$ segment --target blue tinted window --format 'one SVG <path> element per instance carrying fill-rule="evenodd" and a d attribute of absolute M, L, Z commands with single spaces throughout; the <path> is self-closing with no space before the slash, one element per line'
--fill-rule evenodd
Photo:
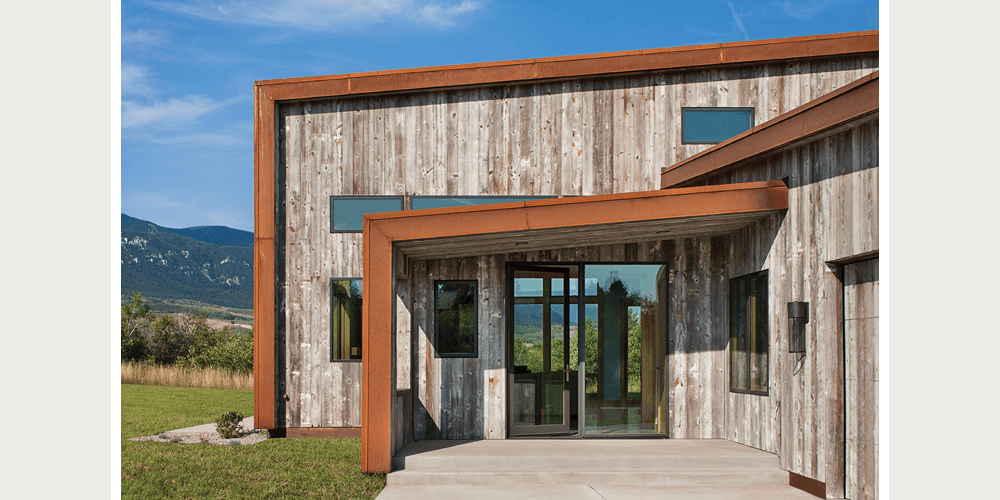
<path fill-rule="evenodd" d="M 382 197 L 359 197 L 331 197 L 331 232 L 359 232 L 363 230 L 363 214 L 385 212 L 399 211 L 403 210 L 403 197 L 386 196 Z"/>
<path fill-rule="evenodd" d="M 539 199 L 554 198 L 551 196 L 487 196 L 465 197 L 442 197 L 414 196 L 412 199 L 412 210 L 425 209 L 488 204 L 538 200 Z"/>
<path fill-rule="evenodd" d="M 722 142 L 753 127 L 754 123 L 754 108 L 682 108 L 682 143 L 689 144 L 710 144 Z"/>

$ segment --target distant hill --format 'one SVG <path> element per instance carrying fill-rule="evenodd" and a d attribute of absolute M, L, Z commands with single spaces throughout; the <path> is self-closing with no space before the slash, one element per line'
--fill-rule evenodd
<path fill-rule="evenodd" d="M 121 218 L 121 231 L 134 231 L 152 233 L 169 232 L 208 243 L 224 246 L 240 246 L 253 247 L 253 232 L 240 230 L 224 226 L 198 226 L 176 229 L 164 227 L 142 219 L 134 218 L 122 213 Z"/>
<path fill-rule="evenodd" d="M 149 297 L 195 300 L 228 307 L 252 308 L 253 286 L 253 233 L 222 226 L 201 226 L 178 229 L 167 228 L 151 222 L 121 214 L 121 287 L 123 293 L 140 292 Z"/>

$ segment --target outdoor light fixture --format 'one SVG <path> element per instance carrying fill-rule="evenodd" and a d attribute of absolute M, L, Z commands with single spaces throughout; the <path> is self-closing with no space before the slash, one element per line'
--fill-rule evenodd
<path fill-rule="evenodd" d="M 788 302 L 789 334 L 789 353 L 806 353 L 805 327 L 809 320 L 809 306 L 808 302 Z"/>

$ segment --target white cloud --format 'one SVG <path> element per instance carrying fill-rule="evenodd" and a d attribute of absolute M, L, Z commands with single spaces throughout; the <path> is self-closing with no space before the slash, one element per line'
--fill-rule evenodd
<path fill-rule="evenodd" d="M 186 96 L 180 99 L 174 98 L 164 101 L 156 101 L 151 104 L 141 104 L 131 101 L 122 101 L 121 105 L 122 109 L 121 124 L 122 129 L 139 127 L 154 123 L 177 123 L 193 120 L 212 111 L 225 103 L 216 101 L 200 96 Z"/>
<path fill-rule="evenodd" d="M 138 46 L 159 45 L 164 43 L 167 34 L 161 31 L 139 30 L 134 30 L 122 29 L 121 34 L 121 45 L 132 47 Z"/>
<path fill-rule="evenodd" d="M 184 3 L 168 0 L 151 2 L 155 7 L 182 14 L 217 21 L 259 25 L 286 26 L 319 31 L 353 30 L 391 20 L 404 19 L 420 24 L 442 27 L 455 24 L 458 17 L 477 10 L 481 7 L 479 1 L 463 0 L 460 4 L 435 2 L 424 0 L 377 0 L 369 1 L 347 0 L 274 0 L 269 2 L 258 0 L 204 0 L 194 3 Z"/>
<path fill-rule="evenodd" d="M 826 0 L 813 0 L 801 1 L 784 0 L 775 3 L 780 7 L 790 16 L 797 19 L 806 19 L 811 18 L 821 13 L 825 10 L 831 7 L 836 7 L 844 2 L 838 2 Z"/>
<path fill-rule="evenodd" d="M 122 201 L 122 206 L 129 205 L 134 207 L 138 207 L 158 209 L 172 209 L 185 206 L 184 204 L 171 200 L 166 196 L 158 193 L 139 191 L 131 191 Z"/>
<path fill-rule="evenodd" d="M 149 138 L 151 142 L 162 144 L 184 144 L 210 146 L 226 147 L 251 144 L 249 138 L 242 138 L 228 135 L 207 133 L 208 134 L 201 134 L 185 135 L 162 138 Z"/>
<path fill-rule="evenodd" d="M 148 82 L 149 72 L 147 68 L 138 65 L 122 62 L 121 65 L 121 91 L 123 95 L 137 94 L 140 95 L 150 95 L 154 92 Z"/>
<path fill-rule="evenodd" d="M 737 24 L 741 32 L 747 40 L 749 40 L 749 36 L 739 16 L 736 11 L 735 7 L 733 6 L 732 2 L 726 1 L 732 13 L 733 17 Z"/>
<path fill-rule="evenodd" d="M 416 22 L 440 26 L 449 26 L 454 24 L 456 18 L 464 13 L 476 11 L 480 6 L 474 2 L 466 0 L 459 5 L 455 6 L 446 6 L 442 4 L 428 4 L 421 7 L 416 10 L 416 16 L 409 17 Z"/>

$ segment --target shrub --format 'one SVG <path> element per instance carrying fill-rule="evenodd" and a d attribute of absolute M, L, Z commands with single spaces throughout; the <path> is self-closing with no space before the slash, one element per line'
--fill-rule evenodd
<path fill-rule="evenodd" d="M 222 438 L 236 438 L 243 431 L 242 422 L 244 416 L 237 411 L 229 411 L 222 413 L 216 423 L 216 430 Z"/>
<path fill-rule="evenodd" d="M 183 325 L 169 315 L 162 315 L 152 323 L 152 336 L 149 348 L 149 355 L 156 364 L 172 364 L 187 355 L 190 347 L 190 337 Z"/>
<path fill-rule="evenodd" d="M 225 327 L 218 330 L 214 330 L 208 335 L 194 337 L 188 354 L 177 362 L 180 366 L 200 369 L 213 368 L 240 373 L 251 373 L 253 369 L 253 341 L 252 332 L 245 332 L 241 329 Z"/>

